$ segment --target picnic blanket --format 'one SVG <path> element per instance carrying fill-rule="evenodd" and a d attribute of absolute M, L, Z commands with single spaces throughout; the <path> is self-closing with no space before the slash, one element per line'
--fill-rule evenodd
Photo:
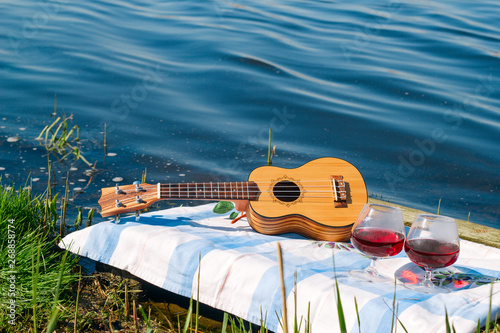
<path fill-rule="evenodd" d="M 333 332 L 339 330 L 335 281 L 336 276 L 348 332 L 390 332 L 393 313 L 397 313 L 397 330 L 403 332 L 402 324 L 408 332 L 445 332 L 445 309 L 457 332 L 474 332 L 479 319 L 484 326 L 488 311 L 492 291 L 492 320 L 500 313 L 500 250 L 462 240 L 460 256 L 455 264 L 437 275 L 444 287 L 453 289 L 452 292 L 433 295 L 414 292 L 402 284 L 423 277 L 423 270 L 409 261 L 404 252 L 394 257 L 377 261 L 376 266 L 382 275 L 395 278 L 398 284 L 361 282 L 347 274 L 350 269 L 364 269 L 371 262 L 348 243 L 335 243 L 311 240 L 294 234 L 272 236 L 256 233 L 244 219 L 231 226 L 228 216 L 212 213 L 213 204 L 191 207 L 180 207 L 142 214 L 139 222 L 133 217 L 122 218 L 119 223 L 105 222 L 71 233 L 62 240 L 59 246 L 77 254 L 127 271 L 148 282 L 172 292 L 196 299 L 199 278 L 199 301 L 258 325 L 263 320 L 270 331 L 281 332 L 282 303 L 277 255 L 277 242 L 282 246 L 289 327 L 293 327 L 295 313 L 303 328 L 308 318 L 311 332 Z M 358 309 L 359 324 L 355 301 Z"/>

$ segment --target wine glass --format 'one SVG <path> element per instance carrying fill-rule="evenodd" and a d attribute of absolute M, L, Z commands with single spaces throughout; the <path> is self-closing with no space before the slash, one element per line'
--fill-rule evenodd
<path fill-rule="evenodd" d="M 427 214 L 421 214 L 417 216 L 412 224 L 405 243 L 405 251 L 409 259 L 417 265 L 425 269 L 425 275 L 423 280 L 416 284 L 412 284 L 406 283 L 405 286 L 412 290 L 427 293 L 436 293 L 449 292 L 449 290 L 444 288 L 436 287 L 432 281 L 432 274 L 433 270 L 449 266 L 456 262 L 458 258 L 460 249 L 458 231 L 455 219 L 441 215 Z"/>
<path fill-rule="evenodd" d="M 363 270 L 350 270 L 349 274 L 361 280 L 375 282 L 390 282 L 394 280 L 380 275 L 375 266 L 375 261 L 379 258 L 394 256 L 401 252 L 404 244 L 405 237 L 403 215 L 401 210 L 397 208 L 378 204 L 365 204 L 351 232 L 351 243 L 361 252 L 371 258 L 370 266 Z"/>

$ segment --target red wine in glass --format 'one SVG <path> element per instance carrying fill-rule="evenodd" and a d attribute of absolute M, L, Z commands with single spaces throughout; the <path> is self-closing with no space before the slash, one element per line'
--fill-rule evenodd
<path fill-rule="evenodd" d="M 388 229 L 378 228 L 366 228 L 355 229 L 351 237 L 351 241 L 356 248 L 368 256 L 381 258 L 386 257 L 393 256 L 401 252 L 405 238 L 403 233 L 401 232 Z"/>
<path fill-rule="evenodd" d="M 405 243 L 405 250 L 409 259 L 419 266 L 434 269 L 447 267 L 455 263 L 458 258 L 460 249 L 456 243 L 433 239 L 411 239 Z"/>
<path fill-rule="evenodd" d="M 404 232 L 404 228 L 403 215 L 401 210 L 397 208 L 378 204 L 369 203 L 364 206 L 351 231 L 351 242 L 362 253 L 370 257 L 371 260 L 370 265 L 363 270 L 350 270 L 348 274 L 362 281 L 379 282 L 393 282 L 392 278 L 381 276 L 377 270 L 374 262 L 379 258 L 384 258 L 396 255 L 402 251 L 405 237 Z"/>
<path fill-rule="evenodd" d="M 450 292 L 448 289 L 435 286 L 432 281 L 432 274 L 434 269 L 444 268 L 453 264 L 457 261 L 460 252 L 458 232 L 455 219 L 441 215 L 429 214 L 419 214 L 414 220 L 406 238 L 405 247 L 405 251 L 409 259 L 417 265 L 425 269 L 425 275 L 422 281 L 416 284 L 405 284 L 405 286 L 412 290 L 430 294 L 445 292 Z"/>

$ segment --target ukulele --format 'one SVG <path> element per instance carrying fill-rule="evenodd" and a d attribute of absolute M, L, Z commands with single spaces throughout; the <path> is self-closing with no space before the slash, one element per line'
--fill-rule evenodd
<path fill-rule="evenodd" d="M 99 203 L 103 217 L 141 210 L 160 200 L 173 199 L 227 201 L 248 201 L 246 215 L 249 225 L 257 232 L 271 235 L 292 232 L 317 240 L 332 241 L 345 241 L 349 239 L 352 227 L 367 200 L 367 190 L 361 174 L 352 164 L 337 158 L 326 157 L 311 161 L 297 168 L 289 169 L 272 166 L 263 166 L 255 169 L 249 174 L 248 181 L 238 182 L 169 183 L 152 185 L 145 183 L 135 182 L 131 185 L 103 188 Z"/>

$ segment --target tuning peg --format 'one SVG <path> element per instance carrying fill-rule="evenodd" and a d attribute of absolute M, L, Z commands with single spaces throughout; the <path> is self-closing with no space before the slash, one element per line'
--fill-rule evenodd
<path fill-rule="evenodd" d="M 135 213 L 135 221 L 139 221 L 140 219 L 140 212 L 138 209 Z"/>
<path fill-rule="evenodd" d="M 143 190 L 141 186 L 140 187 L 141 182 L 139 181 L 135 181 L 132 183 L 136 186 L 135 189 L 136 192 L 139 192 Z"/>
<path fill-rule="evenodd" d="M 120 221 L 120 214 L 116 214 L 118 215 L 115 215 L 115 222 L 114 220 L 115 224 L 118 224 Z"/>
<path fill-rule="evenodd" d="M 122 201 L 121 203 L 119 199 L 116 199 L 115 206 L 116 207 L 122 207 L 123 205 Z"/>
<path fill-rule="evenodd" d="M 142 203 L 143 202 L 142 198 L 140 198 L 137 194 L 135 201 L 137 203 Z"/>
<path fill-rule="evenodd" d="M 119 184 L 117 182 L 116 187 L 115 193 L 118 194 L 122 194 L 123 192 L 124 191 L 119 188 Z"/>

